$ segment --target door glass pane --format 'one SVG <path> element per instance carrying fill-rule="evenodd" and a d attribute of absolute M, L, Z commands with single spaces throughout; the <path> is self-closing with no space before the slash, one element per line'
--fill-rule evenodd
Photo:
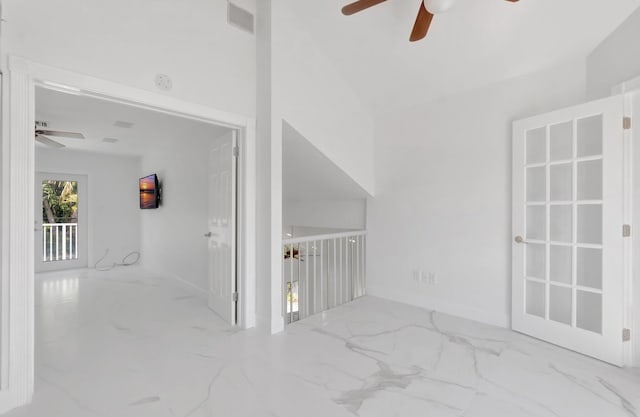
<path fill-rule="evenodd" d="M 526 238 L 536 240 L 546 240 L 546 206 L 528 206 L 527 209 L 527 217 Z"/>
<path fill-rule="evenodd" d="M 577 290 L 577 327 L 598 333 L 602 333 L 602 296 L 599 294 Z"/>
<path fill-rule="evenodd" d="M 550 206 L 550 240 L 558 242 L 565 242 L 569 243 L 572 242 L 572 206 L 567 205 Z"/>
<path fill-rule="evenodd" d="M 535 129 L 527 132 L 526 141 L 526 163 L 529 164 L 546 162 L 546 127 Z"/>
<path fill-rule="evenodd" d="M 530 243 L 526 245 L 526 276 L 534 278 L 545 279 L 546 263 L 546 248 L 544 244 L 536 244 Z"/>
<path fill-rule="evenodd" d="M 529 314 L 544 318 L 545 316 L 545 284 L 540 283 L 531 281 L 527 281 L 526 286 L 526 312 Z"/>
<path fill-rule="evenodd" d="M 528 202 L 541 202 L 546 201 L 546 167 L 537 167 L 533 168 L 527 168 L 527 184 L 526 197 Z"/>
<path fill-rule="evenodd" d="M 551 245 L 550 250 L 550 280 L 556 282 L 568 284 L 572 284 L 572 247 L 566 246 Z"/>
<path fill-rule="evenodd" d="M 578 157 L 601 155 L 602 153 L 603 121 L 602 115 L 598 115 L 586 118 L 577 120 L 577 153 Z"/>
<path fill-rule="evenodd" d="M 551 161 L 571 159 L 573 155 L 573 121 L 567 122 L 550 126 L 550 157 Z"/>
<path fill-rule="evenodd" d="M 78 259 L 78 182 L 56 179 L 47 179 L 42 182 L 42 262 L 48 262 L 65 261 Z"/>
<path fill-rule="evenodd" d="M 602 289 L 602 249 L 582 248 L 577 248 L 577 284 L 581 286 L 597 289 Z"/>
<path fill-rule="evenodd" d="M 570 288 L 551 285 L 550 292 L 549 318 L 554 321 L 571 325 L 572 321 L 572 289 Z"/>
<path fill-rule="evenodd" d="M 569 201 L 573 200 L 573 196 L 572 189 L 573 185 L 572 178 L 572 164 L 553 165 L 550 168 L 550 191 L 551 201 Z"/>
<path fill-rule="evenodd" d="M 577 192 L 579 200 L 598 200 L 602 199 L 603 179 L 602 164 L 602 160 L 596 160 L 592 161 L 578 162 L 578 170 L 577 174 L 578 178 Z"/>
<path fill-rule="evenodd" d="M 601 244 L 602 242 L 602 205 L 598 204 L 591 204 L 587 205 L 578 205 L 577 233 L 578 243 Z"/>

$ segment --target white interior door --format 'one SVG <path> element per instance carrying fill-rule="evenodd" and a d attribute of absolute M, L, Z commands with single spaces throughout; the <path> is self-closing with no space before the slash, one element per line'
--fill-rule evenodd
<path fill-rule="evenodd" d="M 513 218 L 512 325 L 515 330 L 616 365 L 623 365 L 622 327 L 623 323 L 623 97 L 617 96 L 514 122 L 513 163 Z"/>
<path fill-rule="evenodd" d="M 205 236 L 208 240 L 209 256 L 209 307 L 231 325 L 235 325 L 237 320 L 236 239 L 236 192 L 237 168 L 236 133 L 232 132 L 215 141 L 209 151 L 209 209 L 208 230 Z"/>
<path fill-rule="evenodd" d="M 35 271 L 40 272 L 69 269 L 86 268 L 88 264 L 87 242 L 88 236 L 87 177 L 82 175 L 75 175 L 56 173 L 46 173 L 38 172 L 35 176 L 35 237 L 34 241 L 35 255 Z"/>

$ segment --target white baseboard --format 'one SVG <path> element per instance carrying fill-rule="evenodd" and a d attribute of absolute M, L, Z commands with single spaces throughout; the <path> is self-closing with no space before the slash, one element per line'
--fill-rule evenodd
<path fill-rule="evenodd" d="M 367 286 L 366 293 L 368 295 L 386 299 L 451 315 L 474 321 L 505 328 L 511 328 L 511 321 L 509 315 L 490 312 L 463 305 L 421 297 L 402 295 L 395 293 L 387 288 Z"/>
<path fill-rule="evenodd" d="M 76 268 L 74 269 L 70 269 L 51 271 L 44 271 L 35 273 L 35 278 L 38 279 L 55 278 L 68 276 L 78 276 L 89 272 L 92 270 L 89 268 Z"/>

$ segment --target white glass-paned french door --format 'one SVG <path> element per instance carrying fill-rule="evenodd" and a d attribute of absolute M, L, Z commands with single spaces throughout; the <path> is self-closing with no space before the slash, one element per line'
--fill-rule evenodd
<path fill-rule="evenodd" d="M 623 313 L 623 202 L 623 98 L 618 96 L 552 112 L 514 122 L 513 143 L 513 224 L 512 325 L 514 330 L 617 365 L 622 365 L 623 357 L 622 335 Z"/>

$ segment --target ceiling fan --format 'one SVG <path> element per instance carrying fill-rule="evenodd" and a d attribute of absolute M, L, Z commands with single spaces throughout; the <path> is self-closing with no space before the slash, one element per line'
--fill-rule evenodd
<path fill-rule="evenodd" d="M 410 41 L 413 42 L 423 39 L 427 34 L 432 21 L 435 14 L 441 13 L 447 11 L 453 4 L 454 0 L 421 0 L 419 11 L 412 31 L 410 37 Z M 343 7 L 341 12 L 345 15 L 351 15 L 359 12 L 384 2 L 388 0 L 358 0 Z M 514 3 L 520 0 L 504 0 Z"/>
<path fill-rule="evenodd" d="M 67 147 L 65 145 L 55 140 L 50 138 L 50 136 L 56 137 L 76 139 L 85 139 L 84 135 L 80 133 L 50 130 L 47 128 L 48 126 L 46 122 L 36 121 L 35 130 L 35 140 L 40 143 L 48 147 L 58 149 Z"/>

